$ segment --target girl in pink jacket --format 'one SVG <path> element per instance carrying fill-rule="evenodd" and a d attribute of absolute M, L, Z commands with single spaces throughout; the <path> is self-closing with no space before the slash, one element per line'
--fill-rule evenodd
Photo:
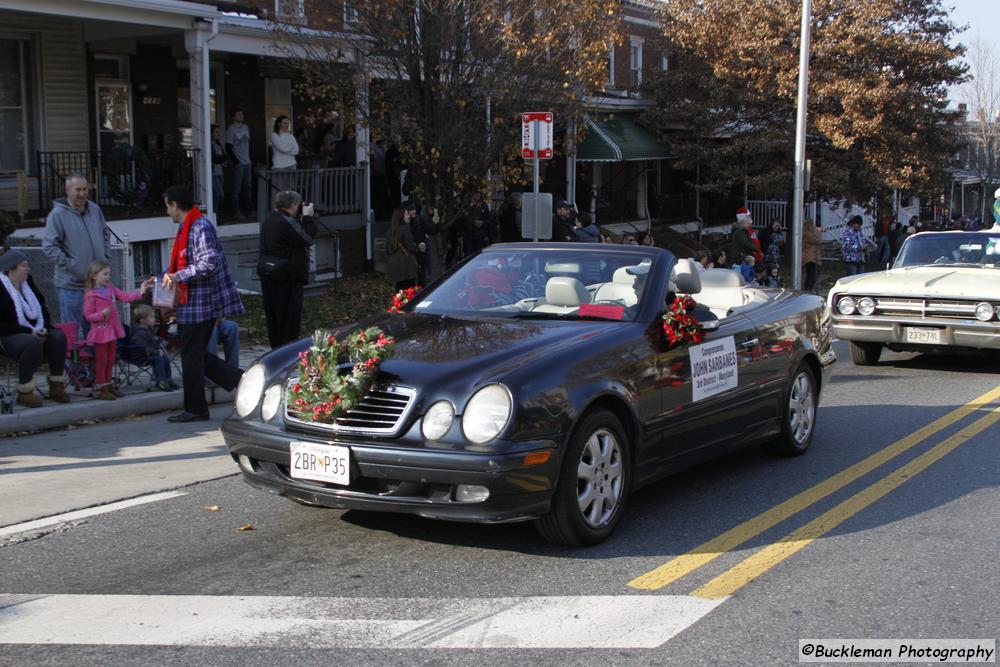
<path fill-rule="evenodd" d="M 94 261 L 90 265 L 85 285 L 87 289 L 84 296 L 83 312 L 91 326 L 85 341 L 94 347 L 96 384 L 100 387 L 99 400 L 113 400 L 122 394 L 112 387 L 113 368 L 116 355 L 116 341 L 125 335 L 115 304 L 116 301 L 132 302 L 140 299 L 155 284 L 155 277 L 148 278 L 139 289 L 131 292 L 125 292 L 110 284 L 111 270 L 109 263 L 102 261 Z"/>

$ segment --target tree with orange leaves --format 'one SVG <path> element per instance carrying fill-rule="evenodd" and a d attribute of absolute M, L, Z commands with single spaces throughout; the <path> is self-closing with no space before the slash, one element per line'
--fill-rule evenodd
<path fill-rule="evenodd" d="M 956 144 L 955 114 L 947 110 L 947 87 L 962 80 L 965 67 L 957 60 L 963 48 L 953 45 L 957 32 L 940 0 L 814 0 L 812 10 L 807 155 L 813 161 L 812 190 L 821 198 L 869 201 L 873 195 L 896 188 L 915 192 L 939 183 Z M 651 77 L 645 89 L 656 101 L 656 109 L 646 113 L 646 121 L 670 136 L 682 166 L 701 165 L 702 188 L 725 193 L 746 182 L 752 192 L 777 194 L 791 191 L 802 0 L 671 0 L 662 7 L 663 46 L 676 55 L 670 70 Z"/>

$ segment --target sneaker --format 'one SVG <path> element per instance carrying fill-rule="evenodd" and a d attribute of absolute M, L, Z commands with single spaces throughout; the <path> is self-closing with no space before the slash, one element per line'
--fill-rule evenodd
<path fill-rule="evenodd" d="M 155 384 L 156 388 L 164 392 L 172 392 L 175 388 L 170 383 L 161 381 Z"/>
<path fill-rule="evenodd" d="M 167 381 L 167 385 L 169 386 L 171 390 L 177 390 L 181 388 L 181 386 L 171 379 Z"/>

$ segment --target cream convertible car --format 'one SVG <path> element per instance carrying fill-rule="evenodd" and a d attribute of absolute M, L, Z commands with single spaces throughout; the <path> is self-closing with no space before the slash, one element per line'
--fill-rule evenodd
<path fill-rule="evenodd" d="M 872 365 L 878 362 L 883 346 L 895 351 L 937 352 L 1000 349 L 1000 232 L 931 232 L 914 235 L 905 242 L 891 270 L 844 277 L 829 292 L 828 303 L 832 310 L 834 333 L 838 338 L 849 341 L 852 359 L 856 365 Z"/>

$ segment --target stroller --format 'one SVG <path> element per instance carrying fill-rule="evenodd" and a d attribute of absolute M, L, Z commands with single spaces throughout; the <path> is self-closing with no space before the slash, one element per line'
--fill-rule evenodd
<path fill-rule="evenodd" d="M 76 322 L 70 322 L 53 325 L 63 331 L 67 341 L 67 356 L 65 370 L 69 384 L 77 390 L 92 387 L 95 381 L 94 361 L 92 348 L 86 345 L 85 340 L 78 339 L 78 326 Z"/>

